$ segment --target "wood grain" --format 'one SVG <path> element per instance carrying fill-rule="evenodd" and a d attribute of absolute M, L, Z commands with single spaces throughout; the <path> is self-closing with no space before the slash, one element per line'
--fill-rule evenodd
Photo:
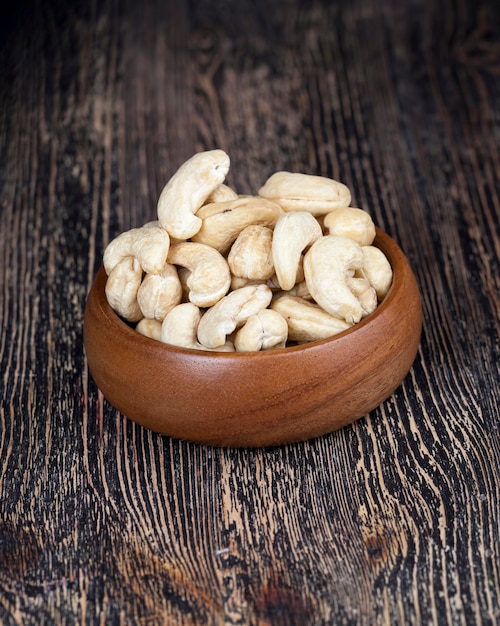
<path fill-rule="evenodd" d="M 12 3 L 2 9 L 0 85 L 0 624 L 33 624 L 496 624 L 500 619 L 499 225 L 500 55 L 499 6 L 492 0 L 410 0 L 400 3 L 277 0 L 149 1 L 111 0 L 70 3 Z M 216 449 L 167 439 L 132 424 L 102 399 L 87 371 L 82 341 L 83 308 L 106 243 L 119 232 L 152 218 L 161 187 L 182 161 L 197 150 L 217 146 L 232 156 L 231 185 L 250 194 L 275 170 L 288 169 L 333 176 L 351 186 L 355 204 L 370 211 L 376 223 L 397 241 L 411 262 L 423 295 L 424 331 L 418 357 L 405 383 L 379 408 L 354 425 L 309 442 L 263 450 Z"/>

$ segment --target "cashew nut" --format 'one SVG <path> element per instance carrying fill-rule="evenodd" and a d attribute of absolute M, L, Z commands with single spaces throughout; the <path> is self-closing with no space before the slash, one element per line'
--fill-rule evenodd
<path fill-rule="evenodd" d="M 197 329 L 202 316 L 201 310 L 191 302 L 187 302 L 178 305 L 169 311 L 162 323 L 161 328 L 160 340 L 165 343 L 176 346 L 200 350 L 210 350 L 205 346 L 201 345 L 197 340 Z M 216 351 L 229 352 L 234 352 L 234 345 L 230 342 L 225 342 L 224 345 L 218 346 Z"/>
<path fill-rule="evenodd" d="M 234 200 L 238 198 L 238 194 L 230 187 L 222 182 L 207 198 L 205 204 L 216 202 L 222 202 Z"/>
<path fill-rule="evenodd" d="M 182 286 L 176 268 L 166 262 L 160 274 L 147 274 L 144 278 L 139 288 L 137 295 L 138 303 L 145 318 L 162 321 L 170 309 L 181 302 L 182 296 Z"/>
<path fill-rule="evenodd" d="M 354 275 L 354 271 L 362 267 L 364 262 L 362 247 L 349 238 L 327 235 L 315 241 L 304 256 L 304 270 L 306 282 L 312 297 L 325 311 L 350 323 L 355 323 L 359 322 L 364 312 L 359 301 L 349 288 L 346 281 L 349 277 Z"/>
<path fill-rule="evenodd" d="M 322 236 L 322 231 L 318 222 L 309 212 L 297 211 L 282 214 L 276 223 L 272 241 L 272 257 L 279 285 L 284 290 L 289 290 L 295 285 L 302 252 L 311 244 Z"/>
<path fill-rule="evenodd" d="M 167 183 L 160 194 L 157 207 L 158 218 L 162 226 L 172 237 L 182 240 L 189 239 L 200 229 L 202 222 L 195 214 L 209 196 L 224 180 L 229 169 L 230 162 L 228 154 L 221 150 L 213 150 L 197 153 L 181 165 L 177 171 Z"/>
<path fill-rule="evenodd" d="M 392 277 L 393 275 L 392 268 L 385 254 L 378 248 L 374 246 L 363 246 L 364 261 L 362 273 L 374 288 L 376 292 L 379 301 L 382 301 L 387 294 L 392 283 Z"/>
<path fill-rule="evenodd" d="M 315 341 L 327 338 L 335 335 L 351 327 L 351 325 L 343 320 L 332 316 L 316 304 L 299 297 L 284 294 L 276 298 L 271 305 L 271 309 L 277 312 L 286 320 L 288 327 L 288 340 L 300 343 Z"/>
<path fill-rule="evenodd" d="M 323 222 L 324 227 L 328 230 L 328 234 L 347 237 L 356 241 L 359 245 L 364 246 L 371 245 L 376 235 L 375 226 L 371 217 L 367 212 L 358 208 L 346 207 L 336 209 L 325 216 Z"/>
<path fill-rule="evenodd" d="M 243 229 L 237 237 L 230 250 L 227 258 L 230 269 L 233 276 L 255 280 L 266 280 L 272 276 L 274 272 L 274 268 L 272 254 L 273 231 L 265 226 L 253 224 Z"/>
<path fill-rule="evenodd" d="M 142 269 L 140 263 L 136 258 L 129 256 L 119 261 L 110 272 L 107 278 L 105 289 L 105 294 L 108 302 L 111 307 L 118 315 L 131 322 L 138 322 L 143 316 L 137 300 L 137 294 L 142 278 Z"/>
<path fill-rule="evenodd" d="M 145 336 L 159 341 L 161 340 L 161 329 L 162 323 L 158 320 L 154 319 L 142 318 L 135 327 L 136 331 Z"/>
<path fill-rule="evenodd" d="M 198 339 L 200 343 L 210 348 L 215 348 L 224 344 L 226 340 L 226 336 L 231 334 L 237 328 L 246 322 L 250 316 L 266 308 L 270 304 L 272 297 L 272 291 L 264 284 L 246 286 L 229 293 L 205 312 L 198 326 Z"/>
<path fill-rule="evenodd" d="M 170 244 L 169 234 L 161 227 L 157 221 L 152 221 L 140 227 L 131 229 L 122 233 L 110 242 L 104 251 L 103 260 L 105 271 L 109 275 L 113 268 L 124 258 L 131 256 L 136 258 L 145 272 L 153 274 L 160 272 L 165 264 Z"/>
<path fill-rule="evenodd" d="M 231 280 L 229 267 L 225 258 L 216 250 L 204 244 L 192 242 L 181 242 L 170 247 L 167 259 L 169 263 L 181 266 L 191 271 L 186 280 L 186 285 L 189 289 L 189 300 L 194 304 L 200 307 L 210 307 L 220 300 L 229 290 Z"/>
<path fill-rule="evenodd" d="M 207 204 L 202 207 L 196 215 L 204 221 L 200 229 L 193 237 L 193 241 L 209 245 L 225 255 L 232 244 L 242 230 L 252 224 L 256 224 L 272 228 L 283 211 L 281 207 L 275 203 L 262 198 L 242 196 L 232 201 Z"/>
<path fill-rule="evenodd" d="M 257 193 L 262 197 L 275 201 L 287 211 L 307 211 L 316 216 L 326 214 L 336 208 L 349 206 L 351 199 L 350 189 L 342 183 L 326 177 L 283 171 L 273 173 Z"/>
<path fill-rule="evenodd" d="M 358 276 L 347 277 L 347 284 L 349 288 L 359 301 L 363 310 L 363 317 L 373 312 L 377 307 L 377 295 L 375 290 L 366 278 Z"/>
<path fill-rule="evenodd" d="M 286 320 L 277 312 L 271 309 L 264 309 L 253 315 L 251 315 L 243 326 L 236 334 L 234 340 L 234 346 L 237 352 L 256 351 L 280 348 L 285 348 L 288 334 L 288 326 Z"/>

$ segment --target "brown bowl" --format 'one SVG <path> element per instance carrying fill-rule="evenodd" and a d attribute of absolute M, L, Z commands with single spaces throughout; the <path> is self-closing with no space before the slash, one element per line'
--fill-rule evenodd
<path fill-rule="evenodd" d="M 393 282 L 389 292 L 375 312 L 350 329 L 332 338 L 300 346 L 255 353 L 212 353 L 174 347 L 143 336 L 123 322 L 108 304 L 105 295 L 106 274 L 101 267 L 90 292 L 85 310 L 84 340 L 89 369 L 104 397 L 121 412 L 142 426 L 172 437 L 210 445 L 244 447 L 269 446 L 306 440 L 338 429 L 369 413 L 390 396 L 406 376 L 415 358 L 420 340 L 422 321 L 421 302 L 417 283 L 406 258 L 396 243 L 378 228 L 375 243 L 385 254 L 393 267 Z"/>

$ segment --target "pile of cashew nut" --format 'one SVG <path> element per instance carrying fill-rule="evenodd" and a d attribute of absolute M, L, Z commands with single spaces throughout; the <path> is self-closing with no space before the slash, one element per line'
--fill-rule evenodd
<path fill-rule="evenodd" d="M 107 274 L 106 297 L 115 312 L 133 325 L 139 333 L 171 345 L 201 350 L 246 352 L 280 348 L 324 339 L 346 330 L 374 311 L 388 291 L 392 281 L 392 268 L 382 251 L 374 246 L 375 226 L 368 212 L 351 206 L 351 193 L 346 185 L 326 177 L 282 171 L 272 174 L 255 196 L 238 194 L 224 182 L 229 169 L 229 157 L 222 149 L 196 153 L 181 166 L 163 188 L 157 204 L 157 220 L 120 234 L 105 249 L 103 263 Z"/>

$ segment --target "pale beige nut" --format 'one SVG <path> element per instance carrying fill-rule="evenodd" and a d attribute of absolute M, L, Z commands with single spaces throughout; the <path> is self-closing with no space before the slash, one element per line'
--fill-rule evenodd
<path fill-rule="evenodd" d="M 135 329 L 136 331 L 144 336 L 160 341 L 161 339 L 161 330 L 162 322 L 158 320 L 154 319 L 143 318 L 136 324 Z"/>
<path fill-rule="evenodd" d="M 364 262 L 362 272 L 363 274 L 374 288 L 376 292 L 379 301 L 382 301 L 387 294 L 392 283 L 393 273 L 392 268 L 385 254 L 378 248 L 374 246 L 363 246 Z"/>
<path fill-rule="evenodd" d="M 283 214 L 283 209 L 275 203 L 258 197 L 239 196 L 236 200 L 225 202 L 219 202 L 204 205 L 198 212 L 198 216 L 203 222 L 199 231 L 192 237 L 193 241 L 206 244 L 214 248 L 225 255 L 241 231 L 248 226 L 254 224 L 273 228 L 279 216 Z"/>
<path fill-rule="evenodd" d="M 239 194 L 226 184 L 222 183 L 206 198 L 205 204 L 216 202 L 222 202 L 236 200 Z"/>
<path fill-rule="evenodd" d="M 252 352 L 272 349 L 285 348 L 288 335 L 288 326 L 286 320 L 277 312 L 268 308 L 262 310 L 248 318 L 245 324 L 237 332 L 234 339 L 234 346 L 237 352 Z"/>
<path fill-rule="evenodd" d="M 198 326 L 198 341 L 209 348 L 216 348 L 224 344 L 227 336 L 232 334 L 235 330 L 245 323 L 249 317 L 268 307 L 272 298 L 272 292 L 265 284 L 245 286 L 226 295 L 217 303 L 205 312 Z"/>
<path fill-rule="evenodd" d="M 366 278 L 359 276 L 347 277 L 347 284 L 349 288 L 359 301 L 363 310 L 362 318 L 374 312 L 378 305 L 377 295 L 375 290 Z"/>
<path fill-rule="evenodd" d="M 313 215 L 318 216 L 326 214 L 336 208 L 349 206 L 351 199 L 350 189 L 342 183 L 326 177 L 283 171 L 272 174 L 258 192 L 259 196 L 275 201 L 287 211 L 307 211 Z"/>
<path fill-rule="evenodd" d="M 148 274 L 144 277 L 137 294 L 138 303 L 145 318 L 162 321 L 171 308 L 180 303 L 182 298 L 182 287 L 177 270 L 173 265 L 166 262 L 162 270 L 159 274 Z"/>
<path fill-rule="evenodd" d="M 274 270 L 272 250 L 273 244 L 273 231 L 265 226 L 252 224 L 241 231 L 232 245 L 227 258 L 230 269 L 233 276 L 253 280 L 266 280 L 274 274 Z"/>
<path fill-rule="evenodd" d="M 197 340 L 197 329 L 202 316 L 202 312 L 197 306 L 190 302 L 186 302 L 178 305 L 169 311 L 161 325 L 160 340 L 164 343 L 175 346 L 180 347 L 198 350 L 211 350 L 200 344 Z M 226 352 L 234 352 L 234 345 L 230 342 L 224 342 L 224 344 L 217 347 L 217 351 Z"/>
<path fill-rule="evenodd" d="M 197 153 L 185 162 L 180 167 L 164 187 L 159 198 L 157 208 L 158 218 L 163 228 L 174 238 L 181 240 L 187 240 L 200 230 L 202 222 L 195 214 L 209 196 L 224 181 L 230 166 L 229 156 L 223 150 L 212 150 Z"/>
<path fill-rule="evenodd" d="M 109 275 L 113 268 L 123 259 L 131 256 L 137 258 L 145 273 L 160 273 L 166 261 L 171 239 L 168 234 L 160 225 L 158 221 L 153 221 L 141 227 L 131 229 L 122 233 L 110 242 L 104 251 L 103 260 L 105 271 Z"/>
<path fill-rule="evenodd" d="M 129 256 L 119 261 L 110 272 L 107 278 L 105 289 L 105 293 L 108 303 L 115 312 L 127 321 L 136 322 L 142 318 L 143 316 L 137 300 L 137 293 L 142 280 L 142 269 L 140 263 L 136 258 Z"/>
<path fill-rule="evenodd" d="M 279 285 L 284 290 L 289 290 L 295 285 L 303 251 L 315 241 L 322 236 L 322 231 L 318 222 L 309 212 L 297 211 L 282 214 L 276 223 L 272 240 L 272 258 Z"/>
<path fill-rule="evenodd" d="M 329 235 L 333 235 L 347 237 L 352 239 L 362 246 L 370 245 L 374 241 L 376 234 L 375 226 L 370 214 L 361 209 L 352 207 L 345 207 L 336 209 L 325 216 L 323 221 L 323 225 L 327 230 Z"/>
<path fill-rule="evenodd" d="M 204 244 L 192 242 L 181 242 L 170 247 L 167 259 L 169 263 L 186 268 L 191 272 L 186 279 L 186 285 L 189 290 L 189 300 L 194 304 L 200 307 L 210 307 L 220 300 L 229 290 L 231 280 L 229 267 L 225 258 L 216 250 Z"/>
<path fill-rule="evenodd" d="M 350 323 L 356 323 L 360 321 L 364 312 L 360 303 L 347 284 L 347 279 L 363 266 L 364 258 L 361 246 L 351 239 L 347 238 L 327 235 L 315 241 L 304 256 L 304 270 L 307 286 L 313 298 L 325 311 Z"/>
<path fill-rule="evenodd" d="M 275 298 L 271 305 L 271 309 L 277 312 L 286 320 L 288 327 L 288 340 L 300 343 L 305 343 L 328 338 L 338 334 L 351 327 L 352 325 L 340 319 L 329 314 L 316 304 L 299 297 L 285 294 Z"/>

